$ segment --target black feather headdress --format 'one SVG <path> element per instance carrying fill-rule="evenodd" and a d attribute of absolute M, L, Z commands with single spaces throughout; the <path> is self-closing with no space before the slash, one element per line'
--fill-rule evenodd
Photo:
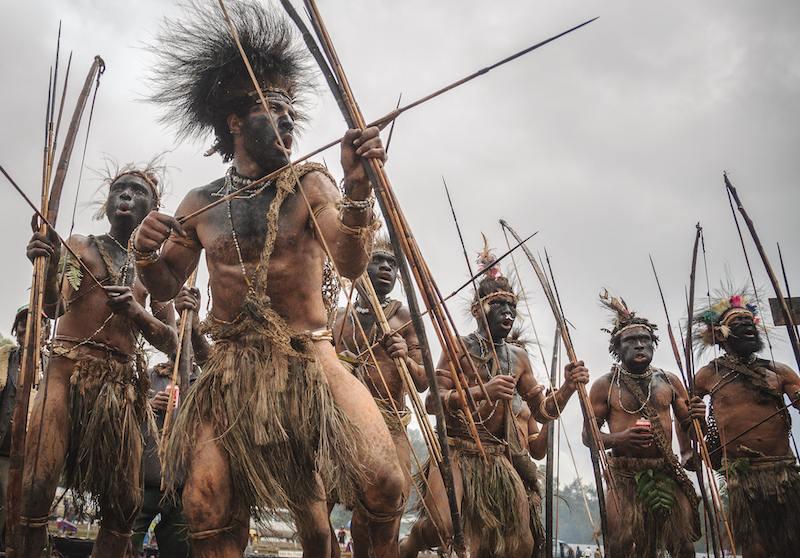
<path fill-rule="evenodd" d="M 224 136 L 230 134 L 226 120 L 245 100 L 252 106 L 258 97 L 223 11 L 217 2 L 210 0 L 186 0 L 183 4 L 183 19 L 165 19 L 149 49 L 157 59 L 149 80 L 152 92 L 148 100 L 163 106 L 162 122 L 174 128 L 180 140 L 201 138 L 213 130 L 218 138 L 214 148 L 227 160 L 233 156 Z M 290 22 L 274 8 L 247 1 L 227 0 L 226 10 L 263 92 L 278 91 L 298 108 L 303 106 L 304 96 L 314 88 L 314 74 L 310 68 L 308 51 L 296 37 Z"/>

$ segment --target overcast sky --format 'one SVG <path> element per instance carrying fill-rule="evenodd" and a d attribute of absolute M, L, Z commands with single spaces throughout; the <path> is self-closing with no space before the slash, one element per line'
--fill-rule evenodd
<path fill-rule="evenodd" d="M 695 222 L 704 227 L 706 252 L 698 273 L 699 295 L 728 275 L 739 284 L 748 278 L 721 173 L 727 169 L 777 269 L 776 241 L 781 245 L 791 288 L 800 295 L 797 245 L 800 165 L 800 4 L 787 0 L 764 3 L 725 0 L 650 2 L 388 1 L 320 0 L 319 6 L 365 118 L 372 121 L 391 111 L 402 93 L 403 105 L 522 49 L 594 17 L 600 20 L 399 117 L 391 143 L 387 171 L 402 206 L 442 292 L 449 293 L 468 276 L 441 182 L 446 178 L 471 256 L 480 248 L 482 231 L 499 253 L 506 247 L 497 219 L 504 218 L 522 234 L 540 231 L 529 244 L 534 253 L 548 250 L 577 353 L 596 377 L 609 370 L 607 315 L 596 302 L 603 286 L 624 297 L 631 309 L 659 324 L 666 342 L 665 319 L 647 256 L 654 256 L 674 325 L 684 314 Z M 143 161 L 164 150 L 172 172 L 172 194 L 163 200 L 171 213 L 188 190 L 223 175 L 222 159 L 202 157 L 212 140 L 176 145 L 173 133 L 157 124 L 157 108 L 142 102 L 153 57 L 142 49 L 165 15 L 175 16 L 177 8 L 167 1 L 33 0 L 4 5 L 0 50 L 2 148 L 0 162 L 33 199 L 38 198 L 41 182 L 44 109 L 59 20 L 63 21 L 61 77 L 69 50 L 74 51 L 65 120 L 96 53 L 108 64 L 97 98 L 81 184 L 78 192 L 86 118 L 70 166 L 58 228 L 64 237 L 69 233 L 71 205 L 78 194 L 77 232 L 103 234 L 106 222 L 93 222 L 87 206 L 100 183 L 90 169 L 102 168 L 104 152 L 123 162 Z M 27 301 L 32 268 L 24 257 L 31 212 L 3 178 L 4 203 L 0 204 L 4 272 L 0 278 L 0 333 L 8 337 L 15 309 Z M 292 150 L 299 156 L 344 134 L 345 124 L 329 93 L 323 89 L 311 112 L 311 125 Z M 549 365 L 554 322 L 529 265 L 518 253 L 521 277 Z M 584 477 L 591 477 L 588 453 L 579 443 L 580 413 L 576 400 L 567 409 L 565 423 Z M 774 357 L 797 368 L 783 330 L 773 331 Z M 757 285 L 769 285 L 749 237 L 745 239 Z M 668 343 L 662 343 L 653 364 L 675 370 Z M 337 149 L 316 157 L 341 178 Z M 562 477 L 573 475 L 562 444 Z M 466 334 L 475 326 L 464 316 L 459 332 Z M 538 356 L 534 364 L 540 374 L 545 370 Z"/>

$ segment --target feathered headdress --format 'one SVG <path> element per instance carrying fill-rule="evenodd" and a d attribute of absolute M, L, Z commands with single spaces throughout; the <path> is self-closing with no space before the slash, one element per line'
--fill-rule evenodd
<path fill-rule="evenodd" d="M 390 254 L 393 256 L 395 256 L 394 250 L 389 238 L 383 234 L 376 234 L 373 242 L 372 253 L 380 252 Z"/>
<path fill-rule="evenodd" d="M 609 352 L 615 359 L 619 360 L 618 349 L 620 336 L 626 330 L 635 327 L 643 327 L 649 331 L 654 344 L 658 344 L 658 337 L 655 333 L 657 326 L 645 318 L 638 317 L 635 313 L 629 310 L 624 300 L 615 298 L 609 294 L 608 290 L 604 288 L 599 296 L 601 305 L 612 313 L 613 329 L 602 328 L 601 330 L 611 335 L 609 346 Z"/>
<path fill-rule="evenodd" d="M 497 259 L 492 250 L 488 245 L 488 241 L 483 233 L 481 233 L 484 243 L 482 250 L 477 253 L 476 263 L 478 266 L 477 272 L 481 272 L 488 269 L 484 274 L 485 277 L 497 278 L 503 276 L 499 266 L 495 263 Z"/>
<path fill-rule="evenodd" d="M 161 121 L 176 128 L 179 140 L 201 137 L 213 130 L 218 138 L 212 151 L 219 151 L 225 160 L 232 159 L 232 144 L 226 118 L 231 114 L 260 101 L 224 14 L 217 2 L 209 0 L 187 0 L 183 5 L 185 19 L 164 21 L 154 44 L 148 47 L 157 59 L 150 78 L 152 93 L 148 99 L 165 107 Z M 294 30 L 288 20 L 275 10 L 255 2 L 227 0 L 226 9 L 263 93 L 277 92 L 294 104 L 302 106 L 303 95 L 314 87 L 314 79 L 308 63 L 308 52 L 295 37 Z"/>
<path fill-rule="evenodd" d="M 102 191 L 104 186 L 109 187 L 121 177 L 127 175 L 134 175 L 144 180 L 152 190 L 156 200 L 156 208 L 160 208 L 162 198 L 165 192 L 168 175 L 167 166 L 162 164 L 163 154 L 155 155 L 150 161 L 142 164 L 130 163 L 121 166 L 113 157 L 105 156 L 105 168 L 96 170 L 95 173 L 102 179 L 103 183 L 98 192 Z M 104 195 L 102 201 L 95 201 L 100 206 L 93 216 L 94 220 L 102 220 L 105 216 L 107 204 L 107 195 Z"/>
<path fill-rule="evenodd" d="M 478 284 L 478 289 L 473 298 L 473 305 L 479 302 L 488 303 L 490 299 L 500 296 L 512 296 L 516 304 L 518 298 L 510 282 L 502 273 L 500 267 L 496 263 L 497 259 L 489 246 L 486 237 L 482 234 L 484 244 L 483 248 L 478 253 L 476 261 L 479 273 L 486 270 Z"/>
<path fill-rule="evenodd" d="M 713 299 L 697 309 L 693 317 L 696 328 L 693 332 L 693 345 L 702 349 L 715 345 L 720 345 L 730 334 L 728 323 L 733 316 L 745 314 L 751 316 L 756 324 L 761 325 L 757 306 L 753 301 L 754 297 L 746 287 L 735 289 L 730 285 L 726 285 L 715 291 Z"/>

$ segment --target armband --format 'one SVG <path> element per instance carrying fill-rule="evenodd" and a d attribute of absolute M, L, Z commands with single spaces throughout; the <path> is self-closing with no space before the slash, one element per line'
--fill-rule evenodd
<path fill-rule="evenodd" d="M 549 414 L 546 409 L 546 404 L 549 398 L 544 398 L 541 402 L 539 407 L 540 415 L 544 418 L 546 422 L 550 422 L 558 419 L 558 415 L 554 416 Z M 553 395 L 554 400 L 555 402 L 555 395 Z"/>

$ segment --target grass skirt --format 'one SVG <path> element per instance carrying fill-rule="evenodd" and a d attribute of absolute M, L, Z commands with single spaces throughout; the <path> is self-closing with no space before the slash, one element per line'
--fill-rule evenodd
<path fill-rule="evenodd" d="M 195 451 L 196 429 L 205 421 L 213 425 L 217 443 L 228 458 L 234 495 L 258 521 L 270 513 L 282 513 L 284 509 L 300 512 L 311 502 L 327 496 L 318 491 L 314 473 L 319 473 L 327 490 L 336 493 L 341 502 L 352 506 L 364 482 L 364 474 L 357 452 L 362 436 L 357 428 L 334 402 L 310 333 L 291 330 L 276 313 L 265 305 L 256 310 L 261 319 L 247 317 L 233 325 L 209 324 L 207 331 L 215 341 L 212 353 L 195 385 L 182 404 L 169 445 L 166 466 L 168 477 L 172 479 L 183 464 L 191 472 L 191 457 Z"/>
<path fill-rule="evenodd" d="M 113 514 L 124 521 L 131 521 L 134 517 L 127 517 L 131 510 L 135 513 L 141 505 L 143 492 L 142 460 L 143 440 L 140 426 L 148 412 L 149 377 L 141 365 L 139 373 L 131 363 L 124 364 L 112 359 L 102 359 L 87 355 L 75 356 L 74 352 L 67 351 L 59 355 L 74 361 L 75 365 L 70 381 L 69 405 L 70 417 L 69 444 L 64 473 L 66 487 L 73 489 L 77 508 L 83 509 L 88 499 L 98 511 L 101 500 L 107 504 L 103 510 L 106 516 Z"/>
<path fill-rule="evenodd" d="M 492 445 L 485 441 L 481 441 L 489 463 L 484 461 L 471 441 L 458 438 L 449 438 L 451 445 L 451 458 L 454 465 L 459 467 L 462 477 L 463 494 L 461 504 L 462 526 L 467 540 L 480 540 L 480 548 L 470 548 L 470 555 L 476 558 L 501 558 L 516 551 L 523 528 L 523 519 L 519 511 L 518 495 L 526 493 L 522 480 L 505 454 L 506 445 Z M 424 500 L 428 487 L 422 480 L 422 474 L 427 478 L 430 468 L 429 458 L 420 471 L 415 474 L 415 479 Z M 416 506 L 421 518 L 426 518 L 425 510 L 421 503 Z"/>
<path fill-rule="evenodd" d="M 630 547 L 635 543 L 637 548 L 637 553 L 644 556 L 663 556 L 665 550 L 672 556 L 679 555 L 687 529 L 691 529 L 677 500 L 668 511 L 662 509 L 656 510 L 649 509 L 638 496 L 638 486 L 633 474 L 650 469 L 661 472 L 676 481 L 676 476 L 669 465 L 663 458 L 645 458 L 609 457 L 609 463 L 619 499 L 619 523 L 614 534 L 617 544 L 623 548 Z M 684 491 L 678 485 L 675 489 L 675 496 Z"/>
<path fill-rule="evenodd" d="M 796 555 L 800 548 L 800 474 L 794 456 L 783 458 L 749 458 L 749 470 L 729 474 L 728 487 L 732 528 L 738 552 L 747 551 L 754 543 L 759 533 L 758 542 L 762 543 L 769 556 L 783 557 Z"/>

